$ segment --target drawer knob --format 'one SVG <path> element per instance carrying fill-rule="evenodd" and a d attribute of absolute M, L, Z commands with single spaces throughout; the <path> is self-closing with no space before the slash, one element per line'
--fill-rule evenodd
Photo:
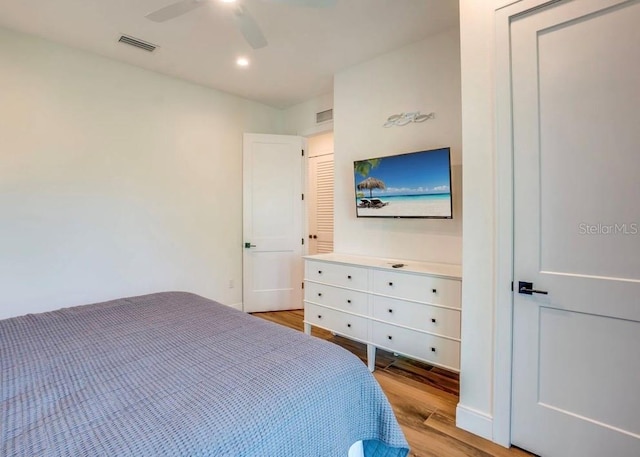
<path fill-rule="evenodd" d="M 322 295 L 322 293 L 318 293 L 318 296 L 321 297 Z"/>
<path fill-rule="evenodd" d="M 392 336 L 390 335 L 388 335 L 388 339 L 391 340 L 392 340 Z"/>
<path fill-rule="evenodd" d="M 322 317 L 322 315 L 318 315 L 318 319 L 321 319 Z"/>
<path fill-rule="evenodd" d="M 431 322 L 434 323 L 436 323 L 436 321 L 437 323 L 436 318 L 431 318 Z"/>
<path fill-rule="evenodd" d="M 432 293 L 435 293 L 433 294 L 437 293 L 437 289 L 433 288 L 432 291 Z"/>
<path fill-rule="evenodd" d="M 431 351 L 435 353 L 436 352 L 436 348 L 435 347 L 431 347 Z"/>
<path fill-rule="evenodd" d="M 347 303 L 349 303 L 350 305 L 351 301 L 350 299 L 349 299 L 347 299 Z"/>
<path fill-rule="evenodd" d="M 393 313 L 393 309 L 388 309 L 389 314 L 390 313 Z"/>
<path fill-rule="evenodd" d="M 348 328 L 351 328 L 351 324 L 349 322 L 347 325 Z"/>
<path fill-rule="evenodd" d="M 389 286 L 393 286 L 393 282 L 389 282 L 388 284 Z"/>
<path fill-rule="evenodd" d="M 351 277 L 353 276 L 349 275 L 347 277 L 349 280 L 353 278 Z"/>
<path fill-rule="evenodd" d="M 322 271 L 320 270 L 318 270 L 318 274 L 322 274 Z"/>

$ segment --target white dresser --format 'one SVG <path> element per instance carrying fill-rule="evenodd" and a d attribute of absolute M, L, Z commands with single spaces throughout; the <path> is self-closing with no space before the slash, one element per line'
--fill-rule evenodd
<path fill-rule="evenodd" d="M 331 253 L 305 257 L 305 281 L 304 286 L 305 332 L 310 334 L 311 326 L 320 327 L 335 333 L 366 344 L 369 370 L 374 371 L 376 348 L 380 348 L 458 372 L 460 355 L 461 285 L 461 267 L 457 265 L 426 263 L 414 261 L 354 256 Z M 398 268 L 393 268 L 393 264 L 404 264 Z"/>

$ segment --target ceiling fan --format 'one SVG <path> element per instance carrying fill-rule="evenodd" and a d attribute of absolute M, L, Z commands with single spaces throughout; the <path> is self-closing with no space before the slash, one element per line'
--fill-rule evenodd
<path fill-rule="evenodd" d="M 236 0 L 215 0 L 224 3 L 237 3 L 233 11 L 234 19 L 237 27 L 245 39 L 252 48 L 257 49 L 265 47 L 268 43 L 259 26 L 246 7 Z M 202 6 L 210 0 L 182 0 L 145 15 L 146 18 L 155 22 L 164 22 L 187 13 Z M 321 8 L 334 6 L 337 0 L 262 0 L 266 2 L 279 3 L 301 6 Z"/>

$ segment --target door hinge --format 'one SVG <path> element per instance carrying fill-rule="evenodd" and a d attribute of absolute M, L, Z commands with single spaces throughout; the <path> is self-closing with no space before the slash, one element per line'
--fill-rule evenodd
<path fill-rule="evenodd" d="M 304 149 L 301 150 L 301 154 L 304 158 Z"/>
<path fill-rule="evenodd" d="M 304 245 L 304 238 L 301 238 L 301 242 L 303 242 L 300 244 Z"/>
<path fill-rule="evenodd" d="M 304 194 L 301 194 L 301 198 L 304 202 Z"/>
<path fill-rule="evenodd" d="M 302 282 L 301 285 L 302 289 L 304 289 L 304 282 Z"/>
<path fill-rule="evenodd" d="M 511 291 L 515 290 L 514 289 L 514 283 L 512 280 L 511 285 Z"/>

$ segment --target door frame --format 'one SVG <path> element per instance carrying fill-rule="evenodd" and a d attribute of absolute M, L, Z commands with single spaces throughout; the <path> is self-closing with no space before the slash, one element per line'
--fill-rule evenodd
<path fill-rule="evenodd" d="M 333 136 L 334 132 L 332 129 L 315 133 L 306 137 L 303 137 L 305 140 L 304 170 L 303 170 L 305 177 L 305 198 L 304 202 L 305 212 L 304 219 L 305 229 L 305 233 L 307 241 L 311 235 L 311 230 L 310 217 L 311 213 L 310 202 L 311 201 L 309 197 L 312 191 L 310 184 L 311 184 L 309 177 L 310 176 L 311 160 L 312 158 L 321 157 L 327 155 L 331 155 L 334 162 L 334 173 L 335 171 L 335 141 Z M 310 139 L 317 136 L 329 134 L 330 132 L 332 135 L 332 150 L 331 154 L 323 154 L 312 157 L 309 144 L 310 143 Z M 310 250 L 311 242 L 305 243 L 305 254 L 309 256 Z M 335 183 L 334 182 L 333 191 L 335 191 Z M 335 192 L 333 196 L 335 202 Z"/>
<path fill-rule="evenodd" d="M 330 132 L 334 132 L 333 125 L 333 121 L 317 126 L 317 127 L 305 130 L 302 134 L 301 132 L 300 135 L 303 139 L 304 154 L 302 164 L 303 184 L 304 194 L 307 195 L 309 191 L 309 183 L 307 177 L 309 170 L 309 138 L 315 136 Z M 309 223 L 309 207 L 308 200 L 306 197 L 303 202 L 303 235 L 305 239 L 305 243 L 303 247 L 303 256 L 309 255 L 309 249 L 308 236 L 310 232 Z"/>
<path fill-rule="evenodd" d="M 513 308 L 514 304 L 512 286 L 514 279 L 514 184 L 513 160 L 514 154 L 512 131 L 513 125 L 512 110 L 510 25 L 513 18 L 537 9 L 559 2 L 564 0 L 517 0 L 505 6 L 496 9 L 494 18 L 495 32 L 495 161 L 494 167 L 495 177 L 495 205 L 494 234 L 495 238 L 494 267 L 495 313 L 493 384 L 493 441 L 507 447 L 511 446 L 511 415 L 513 319 Z"/>

